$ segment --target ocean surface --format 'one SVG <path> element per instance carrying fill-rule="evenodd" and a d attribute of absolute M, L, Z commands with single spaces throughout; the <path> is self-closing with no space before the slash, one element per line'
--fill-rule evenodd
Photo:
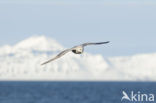
<path fill-rule="evenodd" d="M 156 93 L 156 82 L 34 82 L 36 81 L 30 82 L 19 81 L 13 82 L 5 81 L 1 81 L 0 84 L 0 103 L 137 103 L 137 102 L 125 100 L 121 101 L 121 99 L 123 95 L 123 91 L 126 92 L 130 97 L 130 93 L 133 91 L 137 96 L 143 94 L 143 93 L 149 95 L 150 93 L 154 94 L 155 97 Z M 152 102 L 148 101 L 138 102 L 139 103 L 156 103 L 156 100 Z"/>

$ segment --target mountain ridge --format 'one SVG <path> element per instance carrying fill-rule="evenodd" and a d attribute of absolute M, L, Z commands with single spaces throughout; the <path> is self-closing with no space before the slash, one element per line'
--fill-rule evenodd
<path fill-rule="evenodd" d="M 44 61 L 47 60 L 55 56 L 59 52 L 64 49 L 64 47 L 56 41 L 53 39 L 48 38 L 44 36 L 33 36 L 12 46 L 7 45 L 0 48 L 0 80 L 99 80 L 126 81 L 155 81 L 156 75 L 156 69 L 155 71 L 156 65 L 155 63 L 156 59 L 156 53 L 148 54 L 140 54 L 131 56 L 115 57 L 104 58 L 102 55 L 98 54 L 92 54 L 85 52 L 81 55 L 76 55 L 71 52 L 62 57 L 55 61 L 43 66 L 39 65 Z"/>

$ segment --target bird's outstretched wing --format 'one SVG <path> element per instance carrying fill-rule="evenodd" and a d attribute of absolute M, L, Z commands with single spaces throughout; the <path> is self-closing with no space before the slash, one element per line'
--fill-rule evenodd
<path fill-rule="evenodd" d="M 51 59 L 41 64 L 42 65 L 46 64 L 58 58 L 59 58 L 64 55 L 70 51 L 74 49 L 75 48 L 70 48 L 72 49 L 67 49 L 59 53 L 58 55 Z"/>
<path fill-rule="evenodd" d="M 97 45 L 109 43 L 109 41 L 105 41 L 107 42 L 103 42 L 91 43 L 86 43 L 82 44 L 82 46 L 93 45 Z"/>

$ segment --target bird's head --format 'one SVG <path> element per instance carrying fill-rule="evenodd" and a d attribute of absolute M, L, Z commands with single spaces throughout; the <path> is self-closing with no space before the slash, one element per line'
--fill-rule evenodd
<path fill-rule="evenodd" d="M 80 46 L 75 49 L 79 52 L 83 52 L 83 47 Z"/>

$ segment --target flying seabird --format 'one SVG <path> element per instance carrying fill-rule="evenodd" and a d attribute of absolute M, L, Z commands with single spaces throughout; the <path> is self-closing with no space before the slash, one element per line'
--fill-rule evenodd
<path fill-rule="evenodd" d="M 84 50 L 84 47 L 90 45 L 97 45 L 109 43 L 109 41 L 104 42 L 92 43 L 86 43 L 76 46 L 73 47 L 69 49 L 67 49 L 59 53 L 58 55 L 51 59 L 41 64 L 42 65 L 43 65 L 55 60 L 56 59 L 60 58 L 62 56 L 71 51 L 76 54 L 82 54 Z"/>

